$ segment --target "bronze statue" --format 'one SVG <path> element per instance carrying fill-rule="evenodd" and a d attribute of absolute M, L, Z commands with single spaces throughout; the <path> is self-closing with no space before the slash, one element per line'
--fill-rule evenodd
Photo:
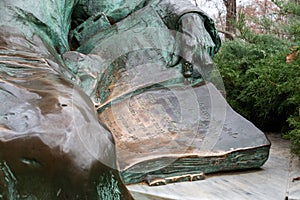
<path fill-rule="evenodd" d="M 0 98 L 2 102 L 0 106 L 0 192 L 3 198 L 14 199 L 132 199 L 122 182 L 131 183 L 146 181 L 151 185 L 162 184 L 174 181 L 202 179 L 204 173 L 220 171 L 260 167 L 267 160 L 270 146 L 263 133 L 229 107 L 221 94 L 210 81 L 212 62 L 210 58 L 217 52 L 220 46 L 220 39 L 214 27 L 213 21 L 201 10 L 186 1 L 164 0 L 119 0 L 115 1 L 101 0 L 58 0 L 46 1 L 2 0 L 0 4 Z"/>

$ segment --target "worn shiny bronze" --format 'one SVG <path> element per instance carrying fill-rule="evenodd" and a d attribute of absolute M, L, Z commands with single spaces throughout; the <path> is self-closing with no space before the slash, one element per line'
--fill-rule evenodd
<path fill-rule="evenodd" d="M 216 87 L 209 80 L 213 69 L 211 59 L 220 47 L 220 39 L 212 21 L 203 11 L 184 0 L 122 0 L 118 1 L 102 0 L 95 1 L 89 0 L 1 0 L 0 6 L 0 194 L 2 199 L 133 199 L 123 183 L 135 183 L 146 181 L 151 185 L 156 185 L 179 181 L 190 181 L 202 179 L 205 173 L 260 167 L 267 160 L 270 144 L 262 132 L 248 121 L 232 110 Z"/>

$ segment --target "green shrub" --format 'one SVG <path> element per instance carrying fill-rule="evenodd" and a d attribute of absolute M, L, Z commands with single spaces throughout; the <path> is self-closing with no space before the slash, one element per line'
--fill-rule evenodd
<path fill-rule="evenodd" d="M 227 94 L 227 98 L 232 107 L 263 130 L 268 131 L 284 131 L 288 132 L 287 137 L 291 140 L 293 145 L 292 149 L 300 154 L 300 132 L 299 110 L 300 102 L 300 59 L 286 64 L 286 55 L 289 51 L 290 43 L 270 35 L 252 35 L 251 40 L 247 41 L 238 39 L 232 41 L 228 41 L 224 43 L 219 53 L 215 56 L 214 60 L 222 76 Z"/>
<path fill-rule="evenodd" d="M 300 3 L 295 1 L 273 0 L 281 10 L 279 14 L 288 21 L 283 27 L 272 20 L 272 24 L 281 30 L 275 30 L 274 33 L 284 30 L 284 34 L 280 38 L 274 35 L 268 34 L 254 34 L 249 26 L 247 26 L 245 13 L 238 12 L 238 21 L 234 22 L 237 30 L 237 38 L 232 41 L 226 41 L 214 59 L 215 62 L 223 78 L 228 100 L 232 107 L 255 124 L 264 131 L 273 131 L 285 133 L 285 137 L 291 140 L 291 150 L 300 156 L 300 11 Z M 291 53 L 289 49 L 291 46 L 298 54 L 298 59 L 287 64 L 286 60 L 287 53 Z M 271 33 L 272 31 L 265 30 Z"/>
<path fill-rule="evenodd" d="M 286 138 L 291 140 L 291 147 L 292 151 L 298 155 L 300 155 L 300 117 L 298 116 L 294 116 L 289 118 L 288 117 L 288 121 L 291 128 L 291 132 L 290 130 L 285 136 Z"/>

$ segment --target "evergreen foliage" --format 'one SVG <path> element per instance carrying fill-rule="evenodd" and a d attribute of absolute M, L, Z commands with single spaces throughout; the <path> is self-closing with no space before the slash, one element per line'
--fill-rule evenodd
<path fill-rule="evenodd" d="M 287 29 L 290 34 L 286 37 L 279 37 L 274 34 L 254 34 L 248 27 L 245 22 L 245 16 L 239 13 L 239 21 L 235 24 L 239 34 L 235 40 L 224 42 L 220 52 L 216 55 L 214 60 L 220 71 L 226 88 L 227 98 L 232 107 L 259 127 L 265 131 L 280 131 L 285 133 L 285 137 L 290 139 L 292 144 L 292 150 L 300 156 L 300 55 L 300 17 L 299 13 L 300 5 L 293 2 L 287 4 L 275 2 L 281 7 L 281 12 L 285 13 L 290 22 Z M 286 57 L 290 52 L 291 46 L 299 57 L 291 62 L 286 62 Z"/>

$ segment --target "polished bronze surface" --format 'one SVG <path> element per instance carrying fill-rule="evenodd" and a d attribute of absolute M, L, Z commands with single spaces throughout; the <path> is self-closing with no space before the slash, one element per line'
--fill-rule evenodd
<path fill-rule="evenodd" d="M 0 5 L 0 146 L 0 192 L 3 199 L 128 199 L 132 198 L 122 182 L 131 183 L 146 181 L 151 185 L 203 179 L 205 173 L 258 167 L 262 165 L 268 157 L 270 144 L 263 134 L 252 124 L 233 111 L 211 81 L 214 70 L 211 59 L 220 47 L 220 39 L 212 21 L 202 10 L 183 0 L 147 0 L 121 1 L 63 0 L 37 0 L 33 1 L 17 0 L 2 0 Z"/>

